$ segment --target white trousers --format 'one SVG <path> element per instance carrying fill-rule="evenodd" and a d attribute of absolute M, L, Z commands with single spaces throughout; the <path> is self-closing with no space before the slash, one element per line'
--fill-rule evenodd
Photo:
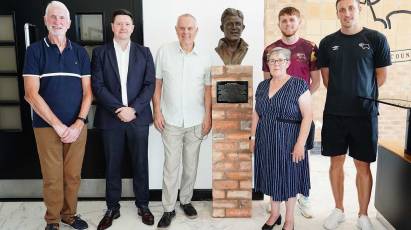
<path fill-rule="evenodd" d="M 162 203 L 165 212 L 170 212 L 174 210 L 177 198 L 178 190 L 178 185 L 180 173 L 180 169 L 182 170 L 182 174 L 180 186 L 180 192 L 179 196 L 181 204 L 186 204 L 191 202 L 197 171 L 200 147 L 203 137 L 201 133 L 202 129 L 202 125 L 199 125 L 187 128 L 178 127 L 166 124 L 162 134 L 162 138 L 164 146 L 164 158 L 162 196 Z"/>

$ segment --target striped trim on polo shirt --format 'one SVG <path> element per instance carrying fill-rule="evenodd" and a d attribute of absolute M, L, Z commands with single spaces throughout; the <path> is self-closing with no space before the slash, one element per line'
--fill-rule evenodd
<path fill-rule="evenodd" d="M 78 74 L 73 73 L 61 72 L 54 72 L 56 73 L 51 73 L 43 74 L 38 77 L 42 78 L 44 77 L 59 76 L 69 76 L 81 78 L 82 76 Z"/>
<path fill-rule="evenodd" d="M 30 76 L 42 78 L 44 77 L 59 76 L 69 76 L 81 78 L 86 77 L 91 77 L 91 75 L 82 75 L 71 73 L 57 72 L 59 73 L 51 73 L 39 75 L 35 74 L 23 74 L 23 76 Z"/>
<path fill-rule="evenodd" d="M 68 46 L 71 50 L 72 48 L 71 42 L 68 38 L 67 40 Z M 47 47 L 51 47 L 50 46 L 47 41 L 46 37 L 43 38 L 45 44 L 46 44 Z"/>

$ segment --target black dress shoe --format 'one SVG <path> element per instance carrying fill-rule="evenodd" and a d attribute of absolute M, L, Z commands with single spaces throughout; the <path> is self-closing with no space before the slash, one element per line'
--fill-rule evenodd
<path fill-rule="evenodd" d="M 105 214 L 101 221 L 100 222 L 97 227 L 97 230 L 103 230 L 109 228 L 112 224 L 113 220 L 119 218 L 120 216 L 120 212 L 121 211 L 117 210 L 108 209 Z"/>
<path fill-rule="evenodd" d="M 180 206 L 183 210 L 185 214 L 188 218 L 193 219 L 197 218 L 197 212 L 194 207 L 193 207 L 191 203 L 185 204 L 181 204 L 180 202 Z"/>
<path fill-rule="evenodd" d="M 275 225 L 281 225 L 281 215 L 279 215 L 279 216 L 273 225 L 269 225 L 266 223 L 262 226 L 262 230 L 271 230 L 273 229 Z"/>
<path fill-rule="evenodd" d="M 170 225 L 172 220 L 175 216 L 175 210 L 171 211 L 173 212 L 164 212 L 159 222 L 158 221 L 157 229 L 167 229 Z"/>
<path fill-rule="evenodd" d="M 81 219 L 80 216 L 74 216 L 72 222 L 64 221 L 66 220 L 61 220 L 62 222 L 63 223 L 70 226 L 75 229 L 81 230 L 89 228 L 88 227 L 88 226 L 87 222 Z"/>
<path fill-rule="evenodd" d="M 47 224 L 45 228 L 45 230 L 58 230 L 59 228 L 59 224 L 55 223 L 50 223 L 52 224 Z"/>
<path fill-rule="evenodd" d="M 144 207 L 142 208 L 138 208 L 138 215 L 142 217 L 142 222 L 147 225 L 153 225 L 154 223 L 154 217 L 152 213 L 150 211 L 148 207 Z"/>

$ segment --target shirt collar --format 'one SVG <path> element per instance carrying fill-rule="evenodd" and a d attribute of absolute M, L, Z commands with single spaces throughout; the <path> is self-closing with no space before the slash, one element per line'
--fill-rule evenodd
<path fill-rule="evenodd" d="M 194 42 L 194 46 L 191 52 L 190 53 L 186 53 L 181 46 L 179 42 L 177 42 L 179 51 L 184 54 L 193 54 L 198 55 L 199 53 L 199 49 L 196 45 Z"/>
<path fill-rule="evenodd" d="M 48 48 L 54 45 L 56 44 L 52 44 L 46 35 L 43 40 L 45 44 Z M 65 48 L 73 49 L 71 48 L 73 48 L 72 45 L 71 41 L 67 38 L 66 39 L 66 46 Z"/>
<path fill-rule="evenodd" d="M 117 50 L 124 52 L 128 52 L 130 50 L 130 46 L 131 42 L 130 40 L 127 45 L 126 50 L 123 51 L 123 50 L 120 45 L 120 44 L 115 41 L 115 39 L 113 39 L 114 48 Z"/>
<path fill-rule="evenodd" d="M 228 43 L 226 39 L 227 38 L 221 38 L 219 41 L 217 48 L 220 49 L 222 49 L 224 47 L 228 47 Z M 248 44 L 241 38 L 240 39 L 240 43 L 238 49 L 239 50 L 243 50 L 248 48 Z"/>

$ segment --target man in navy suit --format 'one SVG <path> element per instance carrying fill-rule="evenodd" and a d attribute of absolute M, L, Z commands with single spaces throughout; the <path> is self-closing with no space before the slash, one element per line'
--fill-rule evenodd
<path fill-rule="evenodd" d="M 92 56 L 92 89 L 98 103 L 95 118 L 95 126 L 101 130 L 106 162 L 106 196 L 107 210 L 97 229 L 106 229 L 112 225 L 112 221 L 120 216 L 121 178 L 121 171 L 126 145 L 131 157 L 133 180 L 133 187 L 136 198 L 135 204 L 144 224 L 153 225 L 154 218 L 148 207 L 149 196 L 148 157 L 148 142 L 149 126 L 153 121 L 150 103 L 155 87 L 155 71 L 152 56 L 149 49 L 132 42 L 130 37 L 134 29 L 133 16 L 128 10 L 120 9 L 113 12 L 112 21 L 113 41 L 95 49 Z"/>

